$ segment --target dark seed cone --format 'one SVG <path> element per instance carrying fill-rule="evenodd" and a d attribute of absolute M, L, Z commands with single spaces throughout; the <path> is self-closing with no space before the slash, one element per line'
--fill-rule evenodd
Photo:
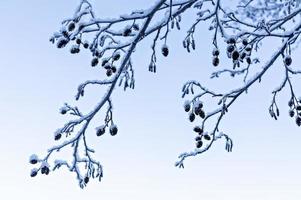
<path fill-rule="evenodd" d="M 85 49 L 89 48 L 89 43 L 85 42 L 83 45 Z"/>
<path fill-rule="evenodd" d="M 244 51 L 240 56 L 241 61 L 242 60 L 246 57 L 246 53 Z"/>
<path fill-rule="evenodd" d="M 184 107 L 185 112 L 189 112 L 191 108 L 190 104 L 185 104 Z"/>
<path fill-rule="evenodd" d="M 248 40 L 247 39 L 243 39 L 242 44 L 246 46 L 248 45 Z"/>
<path fill-rule="evenodd" d="M 235 44 L 236 42 L 235 38 L 228 38 L 230 39 L 226 42 L 230 44 Z"/>
<path fill-rule="evenodd" d="M 213 56 L 219 56 L 220 53 L 218 49 L 214 49 L 212 53 Z"/>
<path fill-rule="evenodd" d="M 205 117 L 205 113 L 202 109 L 199 114 L 199 115 L 203 120 Z"/>
<path fill-rule="evenodd" d="M 210 135 L 206 134 L 205 136 L 204 134 L 204 138 L 207 140 L 211 140 L 211 139 Z"/>
<path fill-rule="evenodd" d="M 36 164 L 38 161 L 35 159 L 31 159 L 30 162 L 30 164 Z"/>
<path fill-rule="evenodd" d="M 104 67 L 104 69 L 109 70 L 111 69 L 111 66 L 108 62 Z"/>
<path fill-rule="evenodd" d="M 299 116 L 297 117 L 296 118 L 296 124 L 299 126 L 301 126 L 301 117 Z"/>
<path fill-rule="evenodd" d="M 67 112 L 67 110 L 65 109 L 61 109 L 60 113 L 63 115 L 65 115 Z"/>
<path fill-rule="evenodd" d="M 96 134 L 98 137 L 104 134 L 105 132 L 105 128 L 99 128 L 96 132 Z"/>
<path fill-rule="evenodd" d="M 165 46 L 162 48 L 162 52 L 163 56 L 167 57 L 169 53 L 169 51 L 168 47 Z"/>
<path fill-rule="evenodd" d="M 93 58 L 91 62 L 91 66 L 94 67 L 98 64 L 99 60 L 98 62 L 98 58 Z"/>
<path fill-rule="evenodd" d="M 123 36 L 129 36 L 131 33 L 132 32 L 130 28 L 126 28 L 123 33 Z"/>
<path fill-rule="evenodd" d="M 190 123 L 191 121 L 192 123 L 195 119 L 195 114 L 193 113 L 192 112 L 189 116 Z"/>
<path fill-rule="evenodd" d="M 106 72 L 106 74 L 109 78 L 113 73 L 111 69 L 110 69 L 109 68 Z"/>
<path fill-rule="evenodd" d="M 199 115 L 202 110 L 200 107 L 195 107 L 194 109 L 194 113 L 197 115 Z"/>
<path fill-rule="evenodd" d="M 252 50 L 251 46 L 248 46 L 248 48 L 247 46 L 245 50 L 249 52 Z"/>
<path fill-rule="evenodd" d="M 84 179 L 85 184 L 87 184 L 89 181 L 89 177 L 86 176 Z"/>
<path fill-rule="evenodd" d="M 105 66 L 108 62 L 108 60 L 107 59 L 103 59 L 102 62 L 102 64 L 100 65 Z"/>
<path fill-rule="evenodd" d="M 251 58 L 249 57 L 247 57 L 246 60 L 248 64 L 251 64 Z"/>
<path fill-rule="evenodd" d="M 79 39 L 76 39 L 76 43 L 79 44 L 81 44 L 81 39 L 77 38 Z"/>
<path fill-rule="evenodd" d="M 232 53 L 235 49 L 234 45 L 229 45 L 227 48 L 227 52 Z"/>
<path fill-rule="evenodd" d="M 30 175 L 31 177 L 35 177 L 37 175 L 37 171 L 36 170 L 32 170 Z"/>
<path fill-rule="evenodd" d="M 68 42 L 68 40 L 66 39 L 59 39 L 57 42 L 57 48 L 62 48 L 66 46 Z"/>
<path fill-rule="evenodd" d="M 213 66 L 217 67 L 219 64 L 219 58 L 218 57 L 214 57 L 212 61 Z"/>
<path fill-rule="evenodd" d="M 113 60 L 115 61 L 119 60 L 121 56 L 119 55 L 121 54 L 117 53 L 113 55 Z"/>
<path fill-rule="evenodd" d="M 48 175 L 49 173 L 49 168 L 46 166 L 44 166 L 43 168 L 42 166 L 41 173 L 44 174 Z"/>
<path fill-rule="evenodd" d="M 61 135 L 62 136 L 60 133 L 55 135 L 55 139 L 56 141 L 61 139 Z"/>
<path fill-rule="evenodd" d="M 71 54 L 75 54 L 80 52 L 80 49 L 77 47 L 72 48 L 70 50 Z"/>
<path fill-rule="evenodd" d="M 201 148 L 203 146 L 203 142 L 202 141 L 198 141 L 196 144 L 197 149 L 198 148 Z"/>
<path fill-rule="evenodd" d="M 194 139 L 197 141 L 201 141 L 202 137 L 200 136 L 198 136 Z"/>
<path fill-rule="evenodd" d="M 193 130 L 198 133 L 201 133 L 202 132 L 202 128 L 201 128 L 198 126 L 196 126 L 196 128 L 195 126 Z"/>
<path fill-rule="evenodd" d="M 113 137 L 114 136 L 117 134 L 118 130 L 117 126 L 113 125 L 110 129 L 110 133 Z"/>
<path fill-rule="evenodd" d="M 98 57 L 100 57 L 100 54 L 98 50 L 95 51 L 95 56 Z"/>
<path fill-rule="evenodd" d="M 294 102 L 292 98 L 288 103 L 289 107 L 292 107 L 294 104 Z"/>
<path fill-rule="evenodd" d="M 114 74 L 117 70 L 115 66 L 114 65 L 111 69 Z"/>
<path fill-rule="evenodd" d="M 286 66 L 290 66 L 292 63 L 292 58 L 289 56 L 287 56 L 284 58 L 284 62 Z"/>
<path fill-rule="evenodd" d="M 76 23 L 72 22 L 70 24 L 69 22 L 68 29 L 69 33 L 70 32 L 74 30 L 75 28 L 75 24 Z"/>
<path fill-rule="evenodd" d="M 232 54 L 232 58 L 233 60 L 237 60 L 238 59 L 240 55 L 238 51 L 234 51 Z"/>

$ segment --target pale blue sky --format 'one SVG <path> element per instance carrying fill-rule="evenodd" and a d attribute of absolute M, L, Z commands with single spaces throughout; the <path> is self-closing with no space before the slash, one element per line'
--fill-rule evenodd
<path fill-rule="evenodd" d="M 44 154 L 53 143 L 53 132 L 65 122 L 66 118 L 58 114 L 58 109 L 65 102 L 75 103 L 73 98 L 78 84 L 88 79 L 97 79 L 102 72 L 89 66 L 90 56 L 87 52 L 76 56 L 70 55 L 66 49 L 58 50 L 48 40 L 52 33 L 58 29 L 62 19 L 73 14 L 77 0 L 35 0 L 26 1 L 18 0 L 1 0 L 0 7 L 1 30 L 0 61 L 0 113 L 1 129 L 0 152 L 0 195 L 1 199 L 52 199 L 65 197 L 69 199 L 98 198 L 107 200 L 132 199 L 190 199 L 194 198 L 210 200 L 251 200 L 284 199 L 297 200 L 301 199 L 301 149 L 300 145 L 301 131 L 288 116 L 287 92 L 281 95 L 279 102 L 282 116 L 276 123 L 269 117 L 268 108 L 271 98 L 271 92 L 282 80 L 279 62 L 262 82 L 251 89 L 248 95 L 243 95 L 231 109 L 222 123 L 223 130 L 233 137 L 234 148 L 232 153 L 224 152 L 224 142 L 217 142 L 207 154 L 187 160 L 185 170 L 176 169 L 173 165 L 180 152 L 193 149 L 194 145 L 193 125 L 188 122 L 187 117 L 182 108 L 183 101 L 180 97 L 182 84 L 189 79 L 196 79 L 205 83 L 212 89 L 219 89 L 226 85 L 238 86 L 242 83 L 227 78 L 214 81 L 207 79 L 212 71 L 210 34 L 207 30 L 199 31 L 196 36 L 198 51 L 188 54 L 180 46 L 185 31 L 173 32 L 169 39 L 170 55 L 167 59 L 159 55 L 158 74 L 148 73 L 150 39 L 146 40 L 138 47 L 134 57 L 134 66 L 136 70 L 136 90 L 124 92 L 120 89 L 115 90 L 114 99 L 115 120 L 120 130 L 118 136 L 113 138 L 107 135 L 102 138 L 96 138 L 92 128 L 89 141 L 96 151 L 95 157 L 104 165 L 104 175 L 103 182 L 92 181 L 85 190 L 79 189 L 74 174 L 64 170 L 56 171 L 47 177 L 39 176 L 33 179 L 29 177 L 30 166 L 27 158 L 33 153 Z M 95 7 L 97 16 L 115 16 L 121 13 L 126 13 L 131 8 L 146 8 L 154 0 L 108 1 L 91 1 Z M 93 107 L 102 95 L 102 91 L 89 88 L 85 99 L 79 103 L 84 112 Z M 185 23 L 183 30 L 191 20 L 192 14 L 182 18 Z M 296 83 L 296 91 L 301 95 L 300 79 Z M 267 49 L 261 54 L 268 58 L 271 52 Z M 295 59 L 293 63 L 300 64 L 300 60 Z M 294 54 L 300 55 L 300 50 Z"/>

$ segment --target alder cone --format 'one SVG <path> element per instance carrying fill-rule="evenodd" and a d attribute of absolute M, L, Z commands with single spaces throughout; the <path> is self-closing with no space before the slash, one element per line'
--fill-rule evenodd
<path fill-rule="evenodd" d="M 109 78 L 113 73 L 114 72 L 110 69 L 109 68 L 106 72 L 106 74 Z"/>
<path fill-rule="evenodd" d="M 30 162 L 30 164 L 36 164 L 38 162 L 37 159 L 31 159 Z"/>
<path fill-rule="evenodd" d="M 296 118 L 296 124 L 299 126 L 301 126 L 301 117 L 299 116 L 297 117 Z"/>
<path fill-rule="evenodd" d="M 35 177 L 37 175 L 37 171 L 36 170 L 32 170 L 30 175 L 31 177 Z"/>
<path fill-rule="evenodd" d="M 118 130 L 117 126 L 114 125 L 110 127 L 110 133 L 113 137 L 114 136 L 117 134 Z"/>
<path fill-rule="evenodd" d="M 162 52 L 163 56 L 167 57 L 169 55 L 169 51 L 168 47 L 164 46 L 162 49 Z"/>
<path fill-rule="evenodd" d="M 195 126 L 197 127 L 194 127 L 194 131 L 198 133 L 201 133 L 202 131 L 202 130 L 199 126 Z"/>
<path fill-rule="evenodd" d="M 248 40 L 247 39 L 243 39 L 242 44 L 246 46 L 248 45 Z"/>
<path fill-rule="evenodd" d="M 119 60 L 121 56 L 119 55 L 121 54 L 117 53 L 113 55 L 113 60 L 115 61 Z"/>
<path fill-rule="evenodd" d="M 289 116 L 292 117 L 294 117 L 295 113 L 294 110 L 290 110 L 289 112 Z"/>
<path fill-rule="evenodd" d="M 234 51 L 232 54 L 232 58 L 233 60 L 237 60 L 238 59 L 240 55 L 238 51 Z"/>
<path fill-rule="evenodd" d="M 66 46 L 68 42 L 68 40 L 64 38 L 62 38 L 58 40 L 57 43 L 57 48 L 62 48 Z"/>
<path fill-rule="evenodd" d="M 61 114 L 64 115 L 68 112 L 67 111 L 66 109 L 61 109 Z"/>
<path fill-rule="evenodd" d="M 193 113 L 192 112 L 189 116 L 190 123 L 191 121 L 192 123 L 195 119 L 195 114 Z"/>
<path fill-rule="evenodd" d="M 74 30 L 75 28 L 75 24 L 76 23 L 72 22 L 68 25 L 68 31 L 70 32 Z"/>
<path fill-rule="evenodd" d="M 81 39 L 77 38 L 79 39 L 76 39 L 76 43 L 79 44 L 81 44 Z"/>
<path fill-rule="evenodd" d="M 123 36 L 129 36 L 131 33 L 132 32 L 130 28 L 126 28 L 123 33 Z"/>
<path fill-rule="evenodd" d="M 235 49 L 236 48 L 232 45 L 229 45 L 227 48 L 227 52 L 232 53 Z"/>
<path fill-rule="evenodd" d="M 204 134 L 204 138 L 207 140 L 210 140 L 212 138 L 207 134 L 205 136 Z"/>
<path fill-rule="evenodd" d="M 91 62 L 91 66 L 94 67 L 98 64 L 99 60 L 98 62 L 98 58 L 93 58 Z"/>
<path fill-rule="evenodd" d="M 249 65 L 251 64 L 251 58 L 249 57 L 247 57 L 246 60 Z"/>
<path fill-rule="evenodd" d="M 111 69 L 114 74 L 117 70 L 115 66 L 114 65 Z"/>
<path fill-rule="evenodd" d="M 42 166 L 41 173 L 44 174 L 48 175 L 49 173 L 49 168 L 46 166 L 44 166 L 43 168 Z"/>
<path fill-rule="evenodd" d="M 197 149 L 198 148 L 201 148 L 203 146 L 203 142 L 202 141 L 198 141 L 196 144 Z"/>
<path fill-rule="evenodd" d="M 213 66 L 217 67 L 219 64 L 219 58 L 218 57 L 214 57 L 212 61 Z"/>
<path fill-rule="evenodd" d="M 191 108 L 192 107 L 188 104 L 185 104 L 184 107 L 185 112 L 189 112 Z"/>
<path fill-rule="evenodd" d="M 202 109 L 199 113 L 199 115 L 203 120 L 205 117 L 205 113 Z"/>
<path fill-rule="evenodd" d="M 286 66 L 290 66 L 292 63 L 292 58 L 290 56 L 286 56 L 284 60 L 284 62 Z"/>
<path fill-rule="evenodd" d="M 61 135 L 62 136 L 60 133 L 55 135 L 55 139 L 56 141 L 61 139 Z"/>
<path fill-rule="evenodd" d="M 86 50 L 89 46 L 89 43 L 85 42 L 87 43 L 83 43 L 85 44 L 83 45 Z"/>
<path fill-rule="evenodd" d="M 212 53 L 213 56 L 219 56 L 220 53 L 218 49 L 214 49 Z"/>
<path fill-rule="evenodd" d="M 89 177 L 85 177 L 84 180 L 84 181 L 86 185 L 89 181 Z"/>
<path fill-rule="evenodd" d="M 198 135 L 195 139 L 196 141 L 200 141 L 202 138 L 199 136 Z"/>
<path fill-rule="evenodd" d="M 105 129 L 103 128 L 99 128 L 96 132 L 96 134 L 98 137 L 104 134 L 105 133 Z"/>
<path fill-rule="evenodd" d="M 229 44 L 235 44 L 236 42 L 235 38 L 228 38 L 230 39 L 226 42 Z"/>

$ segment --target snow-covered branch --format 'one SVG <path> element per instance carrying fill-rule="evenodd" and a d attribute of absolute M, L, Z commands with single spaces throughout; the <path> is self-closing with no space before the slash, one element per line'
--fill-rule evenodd
<path fill-rule="evenodd" d="M 291 46 L 299 39 L 301 26 L 300 18 L 298 16 L 298 21 L 294 18 L 300 11 L 299 7 L 291 11 L 285 17 L 281 16 L 281 21 L 274 18 L 267 22 L 263 21 L 256 26 L 250 24 L 237 19 L 233 12 L 226 13 L 220 4 L 217 0 L 212 11 L 206 11 L 207 16 L 203 16 L 199 19 L 208 19 L 213 17 L 213 27 L 214 32 L 213 43 L 215 47 L 213 51 L 213 65 L 218 67 L 220 52 L 217 43 L 217 33 L 220 32 L 220 37 L 224 38 L 227 44 L 226 53 L 228 57 L 233 63 L 233 69 L 224 69 L 213 73 L 211 78 L 217 78 L 224 73 L 229 73 L 233 78 L 237 75 L 244 74 L 244 86 L 240 87 L 236 89 L 232 89 L 228 92 L 218 94 L 207 89 L 199 83 L 195 81 L 191 81 L 185 84 L 183 90 L 183 98 L 191 92 L 194 96 L 191 101 L 186 101 L 184 105 L 185 112 L 189 112 L 189 119 L 192 123 L 198 114 L 202 121 L 201 125 L 194 128 L 198 135 L 195 139 L 196 141 L 196 149 L 189 153 L 184 153 L 179 156 L 180 161 L 176 162 L 176 166 L 183 167 L 183 163 L 186 158 L 191 156 L 195 156 L 208 150 L 216 139 L 216 135 L 219 131 L 219 126 L 222 119 L 229 110 L 229 108 L 238 98 L 242 93 L 247 93 L 248 89 L 256 83 L 261 81 L 267 70 L 271 68 L 277 59 L 282 58 L 284 66 L 286 70 L 285 79 L 279 88 L 273 91 L 273 100 L 269 110 L 271 115 L 275 120 L 279 115 L 279 109 L 276 102 L 277 93 L 281 91 L 288 82 L 292 94 L 289 105 L 291 110 L 289 112 L 291 117 L 296 117 L 296 125 L 301 126 L 301 115 L 299 106 L 301 99 L 298 99 L 294 93 L 292 83 L 288 74 L 295 75 L 300 74 L 296 71 L 291 71 L 290 65 L 292 64 L 291 51 Z M 254 74 L 252 78 L 247 79 L 250 66 L 260 63 L 258 59 L 251 59 L 252 53 L 259 52 L 262 41 L 270 37 L 275 37 L 281 39 L 283 45 L 278 49 L 276 49 L 273 55 L 262 68 L 261 71 Z M 204 114 L 204 110 L 201 114 L 198 110 L 202 109 L 203 105 L 199 103 L 207 95 L 217 99 L 217 109 L 213 111 Z M 215 117 L 216 123 L 211 131 L 206 125 L 208 120 Z M 229 152 L 229 145 L 232 149 L 232 141 L 227 135 L 226 140 L 226 148 Z M 228 37 L 225 30 L 229 29 L 234 32 L 234 36 Z M 194 95 L 194 86 L 201 90 L 199 94 Z M 285 28 L 286 23 L 292 23 L 292 19 L 298 22 Z M 224 19 L 218 18 L 218 12 L 224 13 Z M 245 60 L 247 66 L 242 69 L 236 69 L 243 65 Z M 195 30 L 194 26 L 188 34 L 188 36 Z M 249 9 L 249 6 L 245 6 L 242 9 Z M 252 3 L 248 1 L 248 5 Z"/>
<path fill-rule="evenodd" d="M 184 160 L 189 157 L 196 156 L 209 150 L 217 140 L 224 139 L 226 143 L 225 148 L 228 152 L 232 152 L 233 142 L 229 135 L 222 131 L 221 122 L 236 100 L 250 88 L 266 76 L 266 72 L 275 65 L 276 61 L 282 59 L 285 73 L 284 79 L 272 93 L 273 97 L 269 111 L 272 117 L 278 119 L 280 111 L 276 101 L 277 94 L 288 86 L 291 93 L 289 104 L 289 116 L 294 117 L 297 125 L 301 127 L 301 99 L 297 98 L 291 78 L 293 76 L 299 76 L 301 72 L 293 66 L 293 50 L 298 47 L 300 41 L 301 25 L 300 15 L 301 15 L 300 1 L 288 0 L 277 1 L 247 0 L 240 0 L 238 5 L 233 9 L 227 7 L 228 1 L 224 0 L 159 0 L 147 10 L 136 10 L 115 18 L 97 18 L 90 3 L 86 0 L 81 0 L 73 16 L 63 21 L 62 26 L 49 40 L 59 48 L 64 48 L 69 46 L 71 54 L 77 54 L 84 50 L 90 51 L 92 56 L 90 63 L 91 67 L 98 67 L 103 70 L 106 78 L 102 80 L 89 80 L 79 85 L 75 98 L 77 100 L 85 97 L 86 86 L 105 87 L 106 91 L 101 99 L 91 111 L 85 114 L 76 107 L 65 104 L 60 111 L 62 115 L 71 114 L 74 118 L 55 132 L 54 139 L 61 143 L 50 148 L 45 156 L 41 158 L 34 154 L 30 158 L 30 164 L 40 164 L 39 168 L 34 168 L 31 173 L 32 178 L 40 172 L 47 175 L 51 171 L 64 166 L 76 174 L 80 187 L 85 187 L 91 178 L 97 178 L 101 180 L 103 173 L 102 165 L 91 157 L 94 151 L 89 145 L 86 136 L 91 122 L 97 113 L 104 113 L 104 123 L 96 128 L 96 136 L 101 136 L 108 131 L 113 137 L 119 131 L 113 120 L 113 100 L 111 96 L 116 86 L 121 86 L 124 90 L 135 88 L 135 76 L 132 56 L 135 50 L 139 50 L 139 44 L 146 38 L 152 38 L 149 71 L 157 73 L 157 61 L 158 45 L 161 45 L 160 52 L 165 56 L 169 56 L 168 38 L 170 33 L 175 29 L 181 30 L 182 14 L 189 11 L 195 11 L 196 16 L 182 42 L 184 48 L 189 52 L 197 48 L 195 34 L 198 29 L 203 28 L 203 22 L 209 22 L 209 29 L 212 33 L 212 66 L 217 67 L 222 65 L 220 59 L 223 55 L 230 60 L 230 66 L 213 72 L 210 78 L 218 78 L 223 74 L 229 74 L 234 78 L 243 76 L 243 81 L 241 86 L 237 88 L 225 88 L 226 92 L 215 92 L 197 81 L 187 81 L 182 90 L 182 98 L 186 97 L 191 94 L 191 99 L 184 102 L 184 108 L 190 121 L 200 123 L 192 129 L 198 134 L 195 138 L 196 147 L 193 151 L 181 154 L 175 166 L 184 167 Z M 262 45 L 269 38 L 279 41 L 279 47 L 274 49 L 271 57 L 263 62 L 260 53 Z M 54 154 L 67 146 L 73 147 L 72 160 L 55 160 L 52 165 L 49 160 Z M 216 103 L 214 110 L 208 111 L 207 103 Z M 208 124 L 210 120 L 214 122 L 213 128 Z M 210 102 L 205 101 L 207 97 L 212 98 Z M 258 72 L 251 74 L 251 69 Z"/>

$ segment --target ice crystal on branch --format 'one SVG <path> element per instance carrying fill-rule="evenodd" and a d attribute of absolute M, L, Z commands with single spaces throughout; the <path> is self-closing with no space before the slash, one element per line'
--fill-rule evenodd
<path fill-rule="evenodd" d="M 234 88 L 225 88 L 226 92 L 218 93 L 208 88 L 202 83 L 192 80 L 184 84 L 182 91 L 182 97 L 187 98 L 183 106 L 190 122 L 197 123 L 192 132 L 196 133 L 194 150 L 180 155 L 175 166 L 184 167 L 184 160 L 189 157 L 204 153 L 211 148 L 216 141 L 221 139 L 225 140 L 225 148 L 227 152 L 232 152 L 233 142 L 229 136 L 223 132 L 220 123 L 237 99 L 265 77 L 268 70 L 274 66 L 276 60 L 282 60 L 282 66 L 285 72 L 283 81 L 279 85 L 272 93 L 272 101 L 269 111 L 272 118 L 276 119 L 281 115 L 277 102 L 277 95 L 285 88 L 289 88 L 290 92 L 288 103 L 289 116 L 293 118 L 296 125 L 301 126 L 301 99 L 296 97 L 292 77 L 298 77 L 301 73 L 294 64 L 293 50 L 298 47 L 300 41 L 301 25 L 300 16 L 301 12 L 300 1 L 294 0 L 238 0 L 236 6 L 229 6 L 229 0 L 158 0 L 148 9 L 129 12 L 129 14 L 110 19 L 96 17 L 92 7 L 88 0 L 81 0 L 73 16 L 63 21 L 62 26 L 49 40 L 58 48 L 69 48 L 70 53 L 77 54 L 83 51 L 88 51 L 92 54 L 86 65 L 99 69 L 107 78 L 103 80 L 89 80 L 79 85 L 75 98 L 77 100 L 84 98 L 86 86 L 106 87 L 106 91 L 93 110 L 87 113 L 82 113 L 77 107 L 66 104 L 59 110 L 61 114 L 74 116 L 73 120 L 69 121 L 55 132 L 54 139 L 60 144 L 50 148 L 45 157 L 30 156 L 30 164 L 41 166 L 31 171 L 31 177 L 35 176 L 40 172 L 46 175 L 63 166 L 75 173 L 80 186 L 85 187 L 93 177 L 101 180 L 103 174 L 102 165 L 92 158 L 93 150 L 86 139 L 87 129 L 97 113 L 104 113 L 102 124 L 95 128 L 95 137 L 100 137 L 105 134 L 116 135 L 119 131 L 113 119 L 113 100 L 111 96 L 117 85 L 125 89 L 134 89 L 135 85 L 134 67 L 131 59 L 134 51 L 139 51 L 139 43 L 146 38 L 152 38 L 150 61 L 147 70 L 157 73 L 157 52 L 165 57 L 169 55 L 170 49 L 168 43 L 169 34 L 175 30 L 180 30 L 185 17 L 182 18 L 182 14 L 191 11 L 196 12 L 195 19 L 185 19 L 185 23 L 192 24 L 181 42 L 188 53 L 197 48 L 197 39 L 195 35 L 197 29 L 205 31 L 203 22 L 209 22 L 208 29 L 212 35 L 212 67 L 219 70 L 212 73 L 211 78 L 218 78 L 223 75 L 228 74 L 232 77 L 244 76 L 240 87 Z M 262 44 L 269 38 L 279 41 L 280 47 L 273 49 L 273 55 L 264 62 L 261 62 L 260 52 Z M 72 147 L 71 161 L 65 160 L 57 160 L 51 165 L 49 158 L 67 146 Z M 231 66 L 223 67 L 222 56 L 230 61 Z M 208 103 L 215 104 L 215 109 L 210 111 Z M 249 73 L 251 68 L 258 71 L 254 74 Z M 207 121 L 214 121 L 214 126 Z M 210 102 L 205 100 L 211 98 Z M 261 66 L 259 71 L 257 66 Z"/>

